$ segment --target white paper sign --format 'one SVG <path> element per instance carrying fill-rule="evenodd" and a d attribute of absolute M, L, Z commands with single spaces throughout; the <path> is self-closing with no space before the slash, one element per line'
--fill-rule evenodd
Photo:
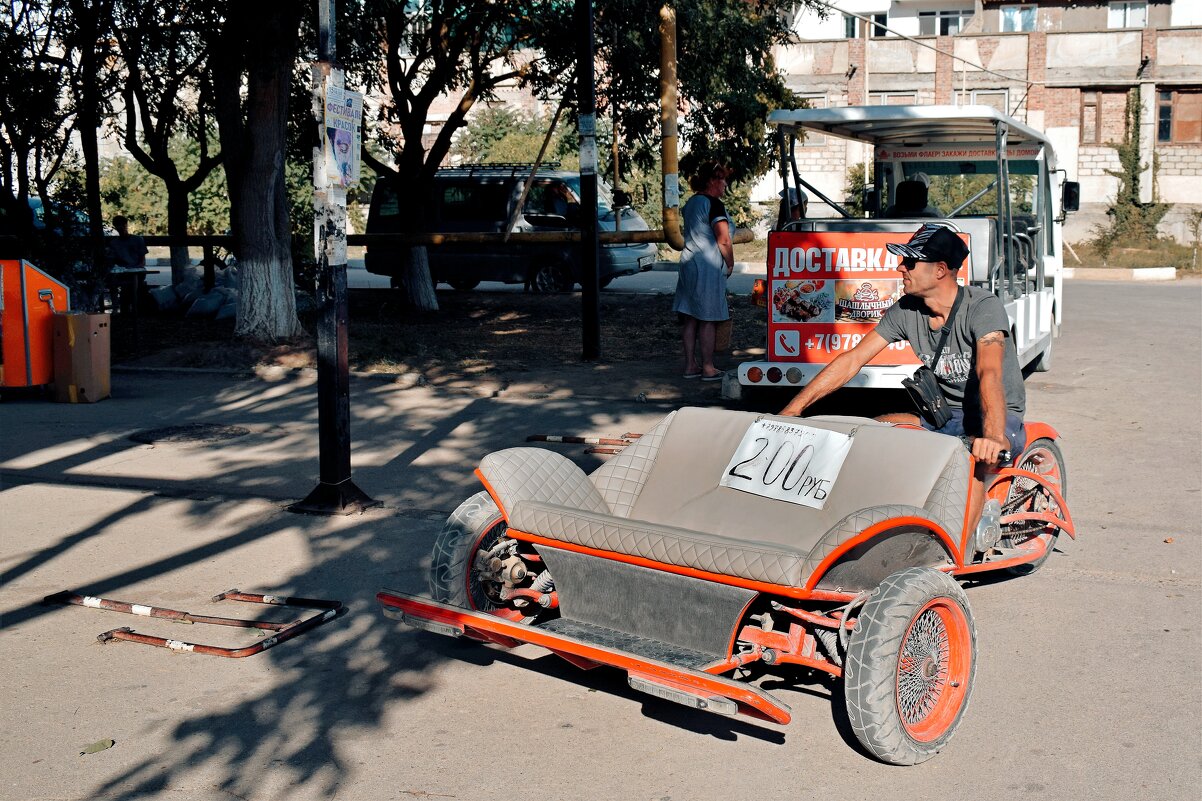
<path fill-rule="evenodd" d="M 766 497 L 822 509 L 833 487 L 852 444 L 853 437 L 842 433 L 779 421 L 759 420 L 750 426 L 723 473 L 720 485 Z"/>

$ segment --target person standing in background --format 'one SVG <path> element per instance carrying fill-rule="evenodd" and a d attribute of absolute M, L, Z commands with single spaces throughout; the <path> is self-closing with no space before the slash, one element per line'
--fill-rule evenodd
<path fill-rule="evenodd" d="M 786 190 L 782 190 L 778 193 L 780 198 L 778 216 L 775 230 L 783 230 L 788 223 L 806 218 L 808 209 L 808 195 L 799 189 L 795 188 L 788 188 L 788 203 L 785 202 Z"/>
<path fill-rule="evenodd" d="M 137 235 L 131 235 L 128 230 L 128 220 L 125 216 L 119 215 L 113 218 L 113 225 L 118 237 L 110 239 L 108 247 L 113 266 L 110 275 L 110 286 L 119 296 L 117 304 L 122 312 L 134 311 L 138 293 L 141 291 L 145 278 L 147 247 L 143 238 Z M 127 273 L 133 273 L 128 279 L 122 275 Z"/>
<path fill-rule="evenodd" d="M 684 357 L 684 379 L 699 378 L 703 381 L 721 381 L 722 374 L 713 363 L 717 324 L 730 318 L 725 285 L 733 270 L 734 260 L 731 224 L 721 197 L 725 192 L 729 170 L 718 161 L 707 161 L 701 165 L 689 182 L 695 194 L 684 206 L 683 215 L 685 245 L 679 265 L 678 280 L 673 307 L 680 320 Z"/>

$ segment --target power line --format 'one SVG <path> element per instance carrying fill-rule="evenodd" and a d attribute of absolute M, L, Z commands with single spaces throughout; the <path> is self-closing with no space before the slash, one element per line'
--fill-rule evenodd
<path fill-rule="evenodd" d="M 866 23 L 917 45 L 946 56 L 986 73 L 1000 77 L 1008 81 L 1021 82 L 1027 85 L 1047 85 L 1043 82 L 1022 78 L 1016 78 L 988 69 L 981 65 L 947 51 L 942 50 L 908 35 L 901 33 L 860 14 L 842 9 L 827 0 L 810 0 L 814 4 L 821 5 L 845 15 L 858 19 Z M 867 45 L 866 47 L 865 57 L 867 60 Z"/>

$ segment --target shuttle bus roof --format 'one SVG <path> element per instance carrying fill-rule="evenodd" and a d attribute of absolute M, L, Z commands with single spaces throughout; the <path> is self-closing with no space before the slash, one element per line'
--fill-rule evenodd
<path fill-rule="evenodd" d="M 811 131 L 875 145 L 927 147 L 940 144 L 975 144 L 993 146 L 996 142 L 997 125 L 1007 126 L 1007 146 L 1036 145 L 1043 149 L 1050 170 L 1055 166 L 1049 139 L 1042 133 L 988 106 L 881 105 L 773 111 L 769 114 L 768 122 L 789 132 Z"/>

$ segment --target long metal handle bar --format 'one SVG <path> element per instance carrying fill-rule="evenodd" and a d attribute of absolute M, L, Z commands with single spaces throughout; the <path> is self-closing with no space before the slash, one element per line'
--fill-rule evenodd
<path fill-rule="evenodd" d="M 91 596 L 83 596 L 67 590 L 47 596 L 42 601 L 47 604 L 69 604 L 171 620 L 187 624 L 206 624 L 274 631 L 273 635 L 250 646 L 239 648 L 228 648 L 140 634 L 127 627 L 111 630 L 98 635 L 98 640 L 102 643 L 118 640 L 132 641 L 182 652 L 192 652 L 231 658 L 241 658 L 257 654 L 333 619 L 343 609 L 341 601 L 249 593 L 233 589 L 212 597 L 212 601 L 228 600 L 322 610 L 318 614 L 289 623 L 228 618 L 193 614 L 188 612 Z"/>

